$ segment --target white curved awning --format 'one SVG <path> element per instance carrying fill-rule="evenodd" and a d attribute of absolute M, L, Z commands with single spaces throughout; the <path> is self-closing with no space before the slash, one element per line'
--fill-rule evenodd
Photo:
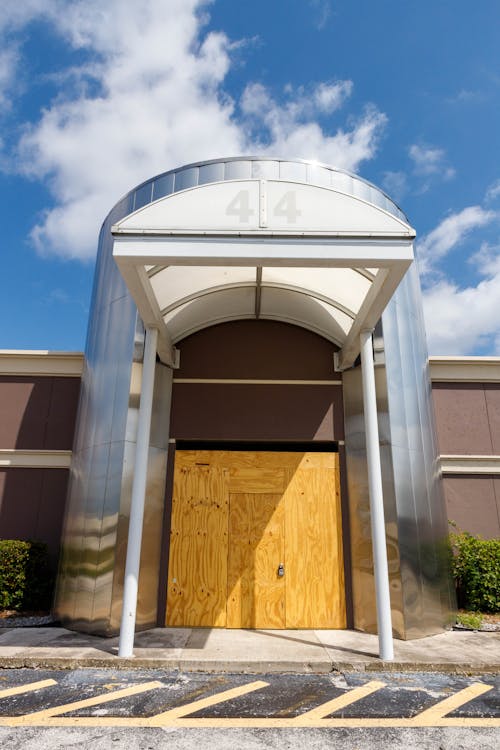
<path fill-rule="evenodd" d="M 338 188 L 280 179 L 229 179 L 191 187 L 165 196 L 134 211 L 113 227 L 115 258 L 145 324 L 159 329 L 159 355 L 166 364 L 175 363 L 174 343 L 197 330 L 221 322 L 245 318 L 273 319 L 303 326 L 323 336 L 340 346 L 339 365 L 342 369 L 351 366 L 359 352 L 359 335 L 362 329 L 373 328 L 413 258 L 414 230 L 399 216 L 363 198 L 341 192 Z"/>

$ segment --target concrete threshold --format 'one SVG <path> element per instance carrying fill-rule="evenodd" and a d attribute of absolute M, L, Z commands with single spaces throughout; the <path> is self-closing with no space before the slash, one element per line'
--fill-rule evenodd
<path fill-rule="evenodd" d="M 376 635 L 346 630 L 232 630 L 201 628 L 156 628 L 136 634 L 134 658 L 118 658 L 118 637 L 108 638 L 78 633 L 60 627 L 6 628 L 0 632 L 0 668 L 43 668 L 52 669 L 105 668 L 114 669 L 151 668 L 199 672 L 258 673 L 282 672 L 295 673 L 325 673 L 335 671 L 434 671 L 467 674 L 500 673 L 500 632 L 463 632 L 451 631 L 412 641 L 395 640 L 395 660 L 383 663 L 378 657 L 378 639 Z"/>

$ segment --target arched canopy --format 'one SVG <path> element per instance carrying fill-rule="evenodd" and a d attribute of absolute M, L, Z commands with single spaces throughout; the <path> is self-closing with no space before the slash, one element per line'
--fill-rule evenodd
<path fill-rule="evenodd" d="M 413 258 L 412 242 L 415 233 L 400 210 L 381 191 L 356 177 L 330 168 L 308 163 L 242 158 L 193 165 L 155 178 L 134 191 L 134 211 L 113 226 L 114 256 L 145 324 L 159 329 L 159 355 L 168 365 L 175 362 L 174 342 L 206 326 L 235 319 L 260 318 L 291 322 L 320 334 L 340 346 L 339 367 L 350 367 L 359 352 L 359 333 L 375 325 Z"/>

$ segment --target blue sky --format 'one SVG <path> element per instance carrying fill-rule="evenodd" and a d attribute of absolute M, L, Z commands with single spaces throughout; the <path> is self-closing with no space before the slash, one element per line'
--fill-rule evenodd
<path fill-rule="evenodd" d="M 0 206 L 2 226 L 1 348 L 80 350 L 84 345 L 98 231 L 103 218 L 120 196 L 145 178 L 190 161 L 248 153 L 315 159 L 354 171 L 383 188 L 403 207 L 416 230 L 430 353 L 500 355 L 500 8 L 498 0 L 480 0 L 472 6 L 464 0 L 268 0 L 203 2 L 199 0 L 21 0 L 4 0 L 0 12 Z"/>

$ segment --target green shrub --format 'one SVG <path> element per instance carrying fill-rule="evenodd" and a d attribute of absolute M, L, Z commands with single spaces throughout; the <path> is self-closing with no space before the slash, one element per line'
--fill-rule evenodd
<path fill-rule="evenodd" d="M 0 609 L 9 609 L 17 611 L 40 610 L 50 609 L 54 578 L 52 573 L 46 544 L 40 542 L 12 540 L 0 540 Z"/>
<path fill-rule="evenodd" d="M 483 617 L 480 613 L 470 612 L 457 613 L 456 622 L 460 625 L 471 630 L 479 630 L 481 627 L 483 621 Z"/>
<path fill-rule="evenodd" d="M 450 533 L 450 540 L 453 552 L 452 563 L 452 569 L 457 588 L 458 605 L 468 610 L 493 613 L 500 611 L 500 539 L 486 540 L 466 532 L 456 532 Z"/>

